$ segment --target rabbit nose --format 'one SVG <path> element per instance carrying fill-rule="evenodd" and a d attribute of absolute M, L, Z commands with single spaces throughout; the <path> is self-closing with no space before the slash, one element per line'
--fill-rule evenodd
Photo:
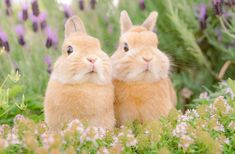
<path fill-rule="evenodd" d="M 152 58 L 148 58 L 142 57 L 145 62 L 149 62 L 153 59 Z"/>
<path fill-rule="evenodd" d="M 87 58 L 88 61 L 93 64 L 96 62 L 96 58 Z"/>

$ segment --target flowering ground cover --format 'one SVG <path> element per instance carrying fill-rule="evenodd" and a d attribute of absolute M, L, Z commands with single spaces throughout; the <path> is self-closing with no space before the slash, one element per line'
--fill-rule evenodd
<path fill-rule="evenodd" d="M 97 153 L 103 154 L 110 153 L 158 153 L 162 154 L 169 153 L 233 153 L 235 150 L 235 102 L 234 98 L 235 88 L 235 81 L 229 80 L 226 82 L 220 83 L 216 92 L 212 93 L 205 92 L 198 99 L 194 100 L 198 104 L 194 109 L 189 109 L 184 113 L 176 110 L 172 110 L 167 118 L 162 118 L 158 121 L 154 121 L 143 125 L 137 122 L 116 128 L 114 131 L 105 130 L 101 128 L 87 126 L 83 124 L 77 119 L 70 122 L 59 132 L 50 132 L 44 122 L 35 123 L 35 122 L 21 115 L 17 115 L 12 126 L 6 125 L 4 124 L 0 126 L 0 148 L 2 153 L 36 153 L 40 154 L 45 153 Z"/>

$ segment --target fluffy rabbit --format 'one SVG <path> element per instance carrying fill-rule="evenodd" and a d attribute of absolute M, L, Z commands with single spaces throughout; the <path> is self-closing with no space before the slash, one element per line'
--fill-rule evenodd
<path fill-rule="evenodd" d="M 115 101 L 114 106 L 116 119 L 118 125 L 137 120 L 143 123 L 152 120 L 157 119 L 161 116 L 166 116 L 169 112 L 176 104 L 176 95 L 170 79 L 168 75 L 169 74 L 170 64 L 169 58 L 162 52 L 158 48 L 158 39 L 155 33 L 153 32 L 158 14 L 157 12 L 152 12 L 142 25 L 138 26 L 133 26 L 131 21 L 126 11 L 122 11 L 120 16 L 121 30 L 121 36 L 119 42 L 119 46 L 116 52 L 112 55 L 111 60 L 113 68 L 113 81 L 115 89 Z"/>
<path fill-rule="evenodd" d="M 114 99 L 114 89 L 112 83 L 111 63 L 109 57 L 101 49 L 99 40 L 88 35 L 82 22 L 79 17 L 76 16 L 69 18 L 65 25 L 65 38 L 62 49 L 62 54 L 55 63 L 54 69 L 51 75 L 46 92 L 44 104 L 45 116 L 45 120 L 51 130 L 59 130 L 65 123 L 77 118 L 88 125 L 106 128 L 112 130 L 115 124 L 113 103 Z"/>

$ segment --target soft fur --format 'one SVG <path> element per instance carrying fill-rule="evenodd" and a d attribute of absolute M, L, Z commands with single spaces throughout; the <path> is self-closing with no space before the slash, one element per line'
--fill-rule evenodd
<path fill-rule="evenodd" d="M 65 23 L 65 40 L 62 49 L 62 54 L 58 59 L 55 64 L 47 89 L 44 103 L 45 115 L 45 120 L 51 130 L 58 130 L 66 123 L 76 118 L 92 126 L 97 126 L 113 130 L 115 123 L 113 107 L 114 95 L 112 82 L 110 58 L 101 50 L 99 41 L 95 38 L 88 35 L 82 22 L 79 17 L 73 16 Z M 69 46 L 73 47 L 73 51 L 70 55 L 67 52 Z M 95 60 L 93 65 L 89 60 L 89 59 Z"/>
<path fill-rule="evenodd" d="M 122 34 L 120 38 L 119 46 L 116 52 L 112 55 L 111 60 L 113 68 L 113 74 L 115 90 L 115 113 L 118 125 L 135 120 L 142 122 L 150 121 L 154 119 L 157 119 L 161 116 L 166 116 L 176 103 L 176 95 L 170 79 L 168 75 L 170 68 L 170 60 L 165 54 L 158 49 L 158 39 L 155 33 L 152 32 L 156 22 L 157 16 L 157 12 L 152 12 L 142 25 L 138 26 L 133 26 L 131 21 L 126 11 L 122 11 L 120 19 L 121 25 L 121 30 Z M 127 44 L 128 46 L 128 51 L 123 50 Z"/>

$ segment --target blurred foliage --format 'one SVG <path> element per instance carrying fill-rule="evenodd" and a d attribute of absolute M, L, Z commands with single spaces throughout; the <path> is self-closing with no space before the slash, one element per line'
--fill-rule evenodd
<path fill-rule="evenodd" d="M 191 102 L 191 100 L 207 89 L 214 89 L 213 85 L 217 82 L 229 77 L 234 79 L 235 71 L 234 67 L 235 57 L 235 43 L 234 39 L 235 27 L 235 5 L 229 4 L 230 0 L 224 0 L 219 9 L 223 10 L 223 14 L 218 14 L 213 0 L 147 0 L 143 1 L 135 0 L 120 0 L 118 6 L 114 5 L 113 1 L 107 0 L 100 0 L 95 4 L 95 9 L 91 9 L 90 4 L 90 0 L 84 0 L 84 10 L 79 9 L 80 0 L 73 0 L 69 10 L 75 15 L 79 15 L 83 20 L 88 32 L 99 39 L 102 44 L 102 48 L 110 55 L 115 51 L 120 34 L 119 15 L 121 10 L 127 10 L 134 24 L 141 24 L 151 11 L 158 11 L 159 15 L 156 28 L 156 32 L 160 41 L 159 48 L 172 58 L 172 71 L 171 76 L 178 94 L 178 108 L 184 110 L 194 104 L 187 105 Z M 10 16 L 6 15 L 6 6 L 2 0 L 0 3 L 0 16 L 2 17 L 0 21 L 0 31 L 7 33 L 10 51 L 0 55 L 0 81 L 4 81 L 11 70 L 18 70 L 21 75 L 21 79 L 20 83 L 23 87 L 22 92 L 25 98 L 24 101 L 27 106 L 27 110 L 18 112 L 26 113 L 36 120 L 41 120 L 43 117 L 43 99 L 47 83 L 49 76 L 48 71 L 51 66 L 44 60 L 46 56 L 51 57 L 53 63 L 60 53 L 61 44 L 63 43 L 65 19 L 63 6 L 54 0 L 39 0 L 39 9 L 41 13 L 46 12 L 47 16 L 46 20 L 47 24 L 58 36 L 58 45 L 48 48 L 46 46 L 46 42 L 48 38 L 47 31 L 40 29 L 36 33 L 32 31 L 32 20 L 20 21 L 18 15 L 21 10 L 21 5 L 16 4 L 12 4 L 11 8 L 12 12 Z M 23 35 L 26 43 L 23 47 L 18 43 L 18 38 L 15 32 L 15 27 L 20 24 L 24 26 L 25 30 Z M 31 3 L 29 5 L 28 12 L 30 17 L 32 13 Z M 205 15 L 200 5 L 205 5 L 206 8 Z M 15 115 L 18 111 L 11 110 L 9 114 Z M 205 27 L 200 26 L 201 22 L 204 22 Z M 5 117 L 6 119 L 12 117 L 13 116 Z"/>

